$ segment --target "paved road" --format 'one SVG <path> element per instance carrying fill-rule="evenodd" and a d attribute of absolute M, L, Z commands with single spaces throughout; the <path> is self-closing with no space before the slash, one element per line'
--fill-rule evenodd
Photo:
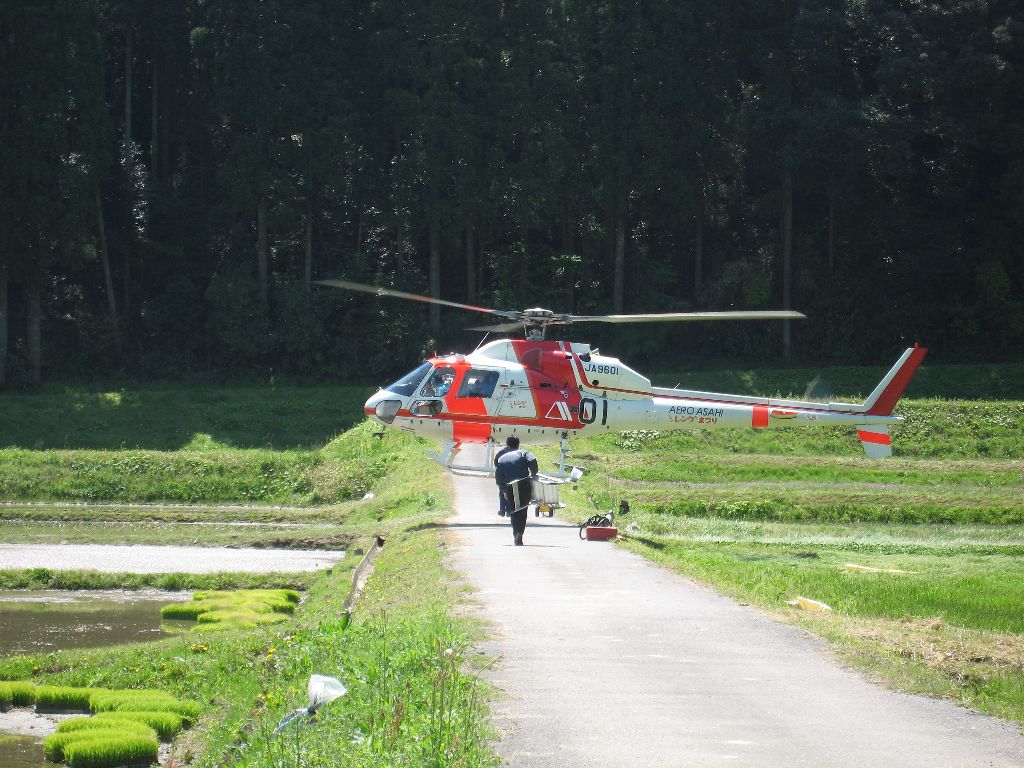
<path fill-rule="evenodd" d="M 513 547 L 510 528 L 497 514 L 493 480 L 456 477 L 456 517 L 451 520 L 454 565 L 477 588 L 480 614 L 494 623 L 498 639 L 483 650 L 502 656 L 491 678 L 508 696 L 497 704 L 497 724 L 503 734 L 498 748 L 503 765 L 533 767 L 738 766 L 841 768 L 1024 768 L 1024 738 L 1015 726 L 940 701 L 888 692 L 833 663 L 824 644 L 607 543 L 580 542 L 576 529 L 559 520 L 530 517 L 523 547 Z"/>
<path fill-rule="evenodd" d="M 139 545 L 46 545 L 0 544 L 0 569 L 47 568 L 53 570 L 86 569 L 108 572 L 147 573 L 175 573 L 249 572 L 258 573 L 312 571 L 331 567 L 345 556 L 344 551 L 284 550 L 248 548 L 155 546 Z"/>

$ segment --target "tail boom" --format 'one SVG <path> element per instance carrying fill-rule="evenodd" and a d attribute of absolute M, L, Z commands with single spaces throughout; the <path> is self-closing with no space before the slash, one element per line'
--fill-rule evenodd
<path fill-rule="evenodd" d="M 652 387 L 652 405 L 647 426 L 667 430 L 723 428 L 776 428 L 794 426 L 854 426 L 867 455 L 872 458 L 885 458 L 892 455 L 889 427 L 904 420 L 892 414 L 896 404 L 927 352 L 925 348 L 916 345 L 905 352 L 863 404 L 833 402 L 823 403 L 767 398 L 746 397 L 734 395 Z"/>

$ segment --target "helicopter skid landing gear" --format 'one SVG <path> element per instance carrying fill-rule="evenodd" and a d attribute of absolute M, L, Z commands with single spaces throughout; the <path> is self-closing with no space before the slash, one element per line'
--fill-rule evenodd
<path fill-rule="evenodd" d="M 455 459 L 462 447 L 461 441 L 449 440 L 443 440 L 440 452 L 426 452 L 429 456 L 442 465 L 456 474 L 474 476 L 491 476 L 493 472 L 493 459 L 495 442 L 489 441 L 485 444 L 485 451 L 484 462 L 482 466 L 459 465 L 454 463 Z"/>

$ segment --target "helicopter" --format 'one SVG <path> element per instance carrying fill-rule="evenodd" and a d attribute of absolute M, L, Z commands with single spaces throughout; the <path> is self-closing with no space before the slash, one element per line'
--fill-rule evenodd
<path fill-rule="evenodd" d="M 561 443 L 558 476 L 565 477 L 569 439 L 639 429 L 663 431 L 732 428 L 762 429 L 846 425 L 854 428 L 868 458 L 881 459 L 892 456 L 889 427 L 904 420 L 892 414 L 897 402 L 928 351 L 919 345 L 907 349 L 863 403 L 819 402 L 757 397 L 652 386 L 650 379 L 585 343 L 545 340 L 547 328 L 584 322 L 627 323 L 720 320 L 805 319 L 805 314 L 790 310 L 697 312 L 615 315 L 574 315 L 543 309 L 497 310 L 343 280 L 319 280 L 320 285 L 486 313 L 504 322 L 465 329 L 490 333 L 508 333 L 523 328 L 524 339 L 500 338 L 481 345 L 473 353 L 436 355 L 366 400 L 363 413 L 385 427 L 441 442 L 441 450 L 429 454 L 449 470 L 459 474 L 492 475 L 494 448 L 510 434 L 532 444 Z M 456 463 L 461 448 L 469 444 L 485 445 L 484 464 L 476 466 Z"/>

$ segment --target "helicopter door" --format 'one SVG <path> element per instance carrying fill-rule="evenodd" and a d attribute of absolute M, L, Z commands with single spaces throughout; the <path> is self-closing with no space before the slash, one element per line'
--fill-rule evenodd
<path fill-rule="evenodd" d="M 501 378 L 502 372 L 498 370 L 475 367 L 466 368 L 454 398 L 448 398 L 449 410 L 454 413 L 483 416 L 494 413 L 493 400 Z"/>
<path fill-rule="evenodd" d="M 441 414 L 444 409 L 444 403 L 456 376 L 456 369 L 450 366 L 437 366 L 423 384 L 417 398 L 413 400 L 409 408 L 412 415 L 421 417 L 432 418 Z"/>

